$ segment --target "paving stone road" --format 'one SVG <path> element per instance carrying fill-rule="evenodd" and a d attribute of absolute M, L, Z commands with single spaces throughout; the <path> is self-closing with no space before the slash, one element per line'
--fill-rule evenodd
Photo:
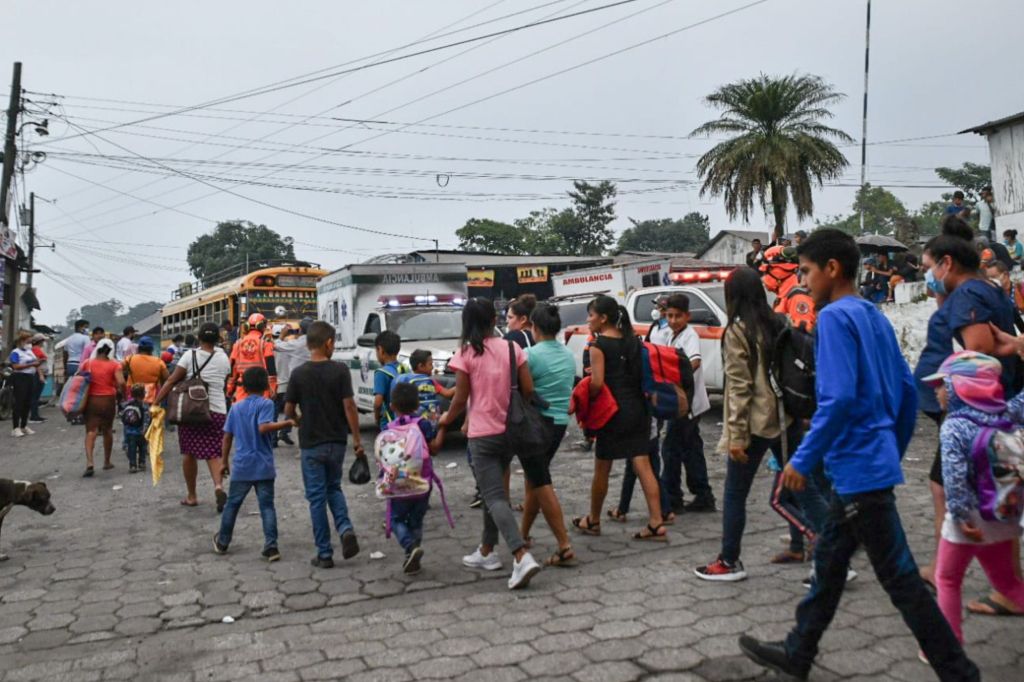
<path fill-rule="evenodd" d="M 332 570 L 313 569 L 311 531 L 294 447 L 278 449 L 277 501 L 283 561 L 268 565 L 259 558 L 262 540 L 254 497 L 244 505 L 229 556 L 214 556 L 210 542 L 218 523 L 210 481 L 201 479 L 201 507 L 190 509 L 177 505 L 183 493 L 176 438 L 169 439 L 165 479 L 154 489 L 147 475 L 129 475 L 124 455 L 115 451 L 116 469 L 83 480 L 82 430 L 67 425 L 51 407 L 36 436 L 16 441 L 0 429 L 0 477 L 47 480 L 58 512 L 47 518 L 17 507 L 5 522 L 1 548 L 12 557 L 0 566 L 0 678 L 3 682 L 120 679 L 194 682 L 220 680 L 361 680 L 460 679 L 469 680 L 572 679 L 580 681 L 772 679 L 740 655 L 735 641 L 740 633 L 779 638 L 789 629 L 806 567 L 772 566 L 767 559 L 781 547 L 784 524 L 767 506 L 767 471 L 751 497 L 743 556 L 751 579 L 736 584 L 707 584 L 693 577 L 693 567 L 716 556 L 722 518 L 718 513 L 683 516 L 673 529 L 668 547 L 629 540 L 639 523 L 604 523 L 601 538 L 573 537 L 581 562 L 577 568 L 544 570 L 524 592 L 506 590 L 507 569 L 487 575 L 462 567 L 460 558 L 474 548 L 481 528 L 480 512 L 467 508 L 473 480 L 459 444 L 438 456 L 457 527 L 446 526 L 436 498 L 427 520 L 423 573 L 410 579 L 401 573 L 401 550 L 381 529 L 382 507 L 365 488 L 344 485 L 363 551 Z M 854 561 L 862 576 L 849 587 L 812 674 L 814 680 L 931 680 L 934 674 L 916 660 L 916 645 L 861 556 Z M 1019 619 L 966 618 L 967 649 L 989 681 L 1024 680 L 1024 640 Z M 899 490 L 899 505 L 917 558 L 931 556 L 930 502 L 925 481 L 936 430 L 923 419 L 905 464 L 909 484 Z M 571 448 L 571 432 L 552 472 L 567 516 L 583 513 L 589 491 L 591 456 Z M 965 596 L 983 594 L 985 577 L 975 565 L 969 575 Z M 538 559 L 555 548 L 542 522 L 535 531 Z M 724 466 L 719 458 L 708 456 L 715 490 L 722 489 Z M 717 442 L 717 412 L 703 420 L 706 443 Z M 611 484 L 616 493 L 622 475 L 619 467 Z M 387 555 L 382 561 L 369 558 L 377 550 Z"/>

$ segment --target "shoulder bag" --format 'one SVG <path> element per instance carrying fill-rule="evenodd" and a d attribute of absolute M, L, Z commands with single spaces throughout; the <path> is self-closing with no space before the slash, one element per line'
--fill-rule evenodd
<path fill-rule="evenodd" d="M 209 397 L 208 387 L 201 377 L 202 370 L 209 364 L 217 350 L 216 348 L 201 366 L 198 365 L 197 351 L 192 349 L 192 373 L 190 378 L 180 381 L 172 387 L 167 400 L 166 421 L 172 424 L 194 426 L 209 424 L 212 420 Z"/>
<path fill-rule="evenodd" d="M 549 446 L 548 428 L 543 417 L 536 406 L 547 407 L 547 403 L 534 394 L 531 401 L 527 401 L 519 391 L 518 378 L 518 370 L 515 354 L 515 343 L 508 340 L 511 377 L 511 386 L 506 425 L 506 434 L 513 452 L 521 459 L 542 456 Z"/>

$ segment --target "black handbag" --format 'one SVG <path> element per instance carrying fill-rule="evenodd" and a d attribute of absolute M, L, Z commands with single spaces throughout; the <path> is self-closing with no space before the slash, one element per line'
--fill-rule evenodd
<path fill-rule="evenodd" d="M 513 453 L 521 459 L 542 456 L 549 446 L 549 438 L 547 424 L 537 407 L 548 407 L 547 403 L 534 394 L 531 401 L 527 401 L 519 391 L 518 378 L 518 368 L 516 363 L 514 342 L 508 341 L 511 373 L 511 384 L 509 404 L 506 423 L 506 434 Z"/>
<path fill-rule="evenodd" d="M 367 457 L 359 457 L 357 456 L 349 470 L 349 479 L 351 483 L 358 485 L 363 485 L 370 482 L 371 478 Z"/>

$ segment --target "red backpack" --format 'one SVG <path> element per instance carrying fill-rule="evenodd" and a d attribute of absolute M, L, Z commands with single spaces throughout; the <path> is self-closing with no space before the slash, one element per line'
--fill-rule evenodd
<path fill-rule="evenodd" d="M 676 419 L 688 415 L 694 391 L 694 378 L 692 365 L 685 352 L 674 347 L 654 344 L 650 342 L 643 342 L 641 348 L 641 375 L 642 387 L 651 415 L 660 419 Z"/>

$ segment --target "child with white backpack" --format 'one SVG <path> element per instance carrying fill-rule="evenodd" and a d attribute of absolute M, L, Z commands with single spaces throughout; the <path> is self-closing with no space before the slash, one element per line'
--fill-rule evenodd
<path fill-rule="evenodd" d="M 397 540 L 405 552 L 403 571 L 410 576 L 419 572 L 424 551 L 422 547 L 424 517 L 429 507 L 430 494 L 436 482 L 449 524 L 454 527 L 445 499 L 441 482 L 433 470 L 431 455 L 440 450 L 445 429 L 436 429 L 431 421 L 419 416 L 419 397 L 417 388 L 413 384 L 404 382 L 393 385 L 390 397 L 391 413 L 397 417 L 386 425 L 375 441 L 375 451 L 378 468 L 376 488 L 377 496 L 387 501 L 386 516 L 386 535 L 393 529 Z"/>
<path fill-rule="evenodd" d="M 994 588 L 1017 606 L 1018 612 L 1024 612 L 1024 583 L 1014 572 L 1013 540 L 1020 537 L 1024 493 L 1024 393 L 1006 403 L 1000 379 L 1002 368 L 998 359 L 973 351 L 960 351 L 948 357 L 935 374 L 922 378 L 926 382 L 936 386 L 939 403 L 948 413 L 940 431 L 941 458 L 947 510 L 938 551 L 936 578 L 939 606 L 959 640 L 963 642 L 961 593 L 963 578 L 972 560 L 977 558 Z"/>

